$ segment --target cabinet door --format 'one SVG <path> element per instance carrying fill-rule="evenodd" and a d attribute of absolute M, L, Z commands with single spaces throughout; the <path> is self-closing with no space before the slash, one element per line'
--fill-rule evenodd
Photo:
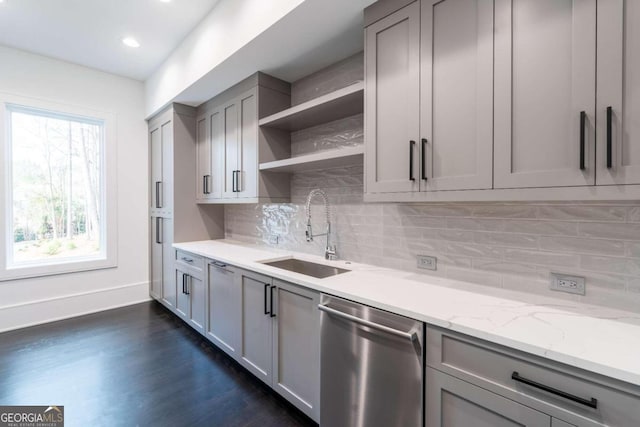
<path fill-rule="evenodd" d="M 595 116 L 596 0 L 495 0 L 495 134 L 494 155 L 496 188 L 583 186 L 595 184 Z"/>
<path fill-rule="evenodd" d="M 241 310 L 242 306 L 241 295 L 241 286 L 238 280 L 240 274 L 233 268 L 224 264 L 210 263 L 208 269 L 209 273 L 208 284 L 209 316 L 207 331 L 207 336 L 210 340 L 224 351 L 238 359 L 238 351 L 241 338 L 242 326 Z"/>
<path fill-rule="evenodd" d="M 320 379 L 320 313 L 318 306 L 320 299 L 319 293 L 274 279 L 275 291 L 274 312 L 273 373 L 273 387 L 279 393 L 314 420 L 319 421 Z"/>
<path fill-rule="evenodd" d="M 167 121 L 160 126 L 162 153 L 162 168 L 159 191 L 159 201 L 158 206 L 165 212 L 172 212 L 173 206 L 173 121 Z"/>
<path fill-rule="evenodd" d="M 493 0 L 421 0 L 421 128 L 422 138 L 420 142 L 421 170 L 420 181 L 421 190 L 463 190 L 492 188 L 493 170 Z"/>
<path fill-rule="evenodd" d="M 431 368 L 427 368 L 426 377 L 426 427 L 551 427 L 551 418 L 547 415 L 456 378 Z"/>
<path fill-rule="evenodd" d="M 177 293 L 176 292 L 175 269 L 175 250 L 172 246 L 173 240 L 173 234 L 172 219 L 163 217 L 158 219 L 160 220 L 159 229 L 162 230 L 158 241 L 162 242 L 162 266 L 163 270 L 162 279 L 162 301 L 171 308 L 175 310 Z"/>
<path fill-rule="evenodd" d="M 270 310 L 271 304 L 270 299 L 273 292 L 270 278 L 246 271 L 241 271 L 241 294 L 242 306 L 241 313 L 242 337 L 240 349 L 240 363 L 260 379 L 271 386 L 272 380 L 272 320 Z"/>
<path fill-rule="evenodd" d="M 150 270 L 151 282 L 150 293 L 153 298 L 158 299 L 162 299 L 163 271 L 163 251 L 161 223 L 162 219 L 158 217 L 151 217 L 151 251 Z"/>
<path fill-rule="evenodd" d="M 190 312 L 189 283 L 190 277 L 188 273 L 176 267 L 175 272 L 176 298 L 176 313 L 187 320 L 190 316 Z"/>
<path fill-rule="evenodd" d="M 187 288 L 190 306 L 189 311 L 189 324 L 202 334 L 204 334 L 205 328 L 207 299 L 205 293 L 205 285 L 202 279 L 194 276 L 189 276 Z"/>
<path fill-rule="evenodd" d="M 233 198 L 237 197 L 235 178 L 238 168 L 238 143 L 239 139 L 238 118 L 238 101 L 236 100 L 226 105 L 221 111 L 223 115 L 222 150 L 223 155 L 222 176 L 222 198 Z"/>
<path fill-rule="evenodd" d="M 162 183 L 162 173 L 163 157 L 162 144 L 161 131 L 160 126 L 150 129 L 150 148 L 151 158 L 150 171 L 151 178 L 150 183 L 151 187 L 150 191 L 151 195 L 151 209 L 159 209 L 161 200 L 160 192 Z"/>
<path fill-rule="evenodd" d="M 420 4 L 416 2 L 365 28 L 365 94 L 365 132 L 367 140 L 365 160 L 366 192 L 372 193 L 391 192 L 407 192 L 419 190 L 419 162 L 418 155 L 420 92 L 419 58 L 420 26 Z"/>
<path fill-rule="evenodd" d="M 225 181 L 226 172 L 225 167 L 225 127 L 224 114 L 222 110 L 217 110 L 209 114 L 208 122 L 209 127 L 211 158 L 211 178 L 209 199 L 216 199 L 222 198 L 223 190 L 223 184 Z"/>
<path fill-rule="evenodd" d="M 257 119 L 258 115 L 257 108 L 257 94 L 256 89 L 252 89 L 241 96 L 238 100 L 238 125 L 239 129 L 238 138 L 238 168 L 237 185 L 238 197 L 243 198 L 254 198 L 258 196 L 258 134 Z"/>
<path fill-rule="evenodd" d="M 633 0 L 607 0 L 598 3 L 598 90 L 597 128 L 598 130 L 597 177 L 597 185 L 626 184 L 640 184 L 640 2 Z"/>
<path fill-rule="evenodd" d="M 203 200 L 209 199 L 211 195 L 212 177 L 212 167 L 211 140 L 209 134 L 209 123 L 208 116 L 198 117 L 196 124 L 196 159 L 197 163 L 196 182 L 196 200 Z"/>

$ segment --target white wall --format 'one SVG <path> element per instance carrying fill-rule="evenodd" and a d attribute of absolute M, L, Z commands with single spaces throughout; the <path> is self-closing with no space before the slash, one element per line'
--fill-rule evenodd
<path fill-rule="evenodd" d="M 155 112 L 172 100 L 175 96 L 190 86 L 288 13 L 303 2 L 303 0 L 273 0 L 269 1 L 259 0 L 221 0 L 213 9 L 146 82 L 146 110 L 148 114 Z M 239 81 L 248 76 L 239 76 Z"/>
<path fill-rule="evenodd" d="M 148 191 L 147 187 L 148 163 L 147 133 L 144 118 L 144 90 L 143 83 L 57 60 L 0 46 L 0 92 L 109 112 L 116 115 L 117 127 L 117 173 L 118 185 L 117 200 L 109 200 L 118 205 L 118 268 L 38 278 L 0 282 L 0 332 L 2 331 L 148 300 Z"/>

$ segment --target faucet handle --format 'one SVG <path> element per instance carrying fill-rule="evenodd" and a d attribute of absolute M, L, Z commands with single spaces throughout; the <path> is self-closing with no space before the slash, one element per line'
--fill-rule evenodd
<path fill-rule="evenodd" d="M 338 258 L 335 245 L 331 245 L 326 247 L 325 252 L 325 259 L 330 260 L 337 260 Z"/>

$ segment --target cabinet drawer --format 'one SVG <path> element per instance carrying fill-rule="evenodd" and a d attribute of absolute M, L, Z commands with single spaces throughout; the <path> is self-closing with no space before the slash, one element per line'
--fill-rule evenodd
<path fill-rule="evenodd" d="M 203 280 L 204 274 L 204 258 L 198 255 L 187 252 L 180 250 L 176 250 L 176 266 L 184 270 L 193 276 Z"/>
<path fill-rule="evenodd" d="M 584 371 L 470 337 L 433 327 L 427 327 L 427 365 L 523 404 L 578 426 L 596 426 L 637 427 L 640 423 L 640 388 Z M 549 390 L 545 391 L 539 387 L 546 386 L 556 391 L 566 393 L 564 397 Z M 597 408 L 588 407 L 587 403 L 596 403 Z M 582 403 L 576 402 L 572 397 L 583 399 Z M 593 397 L 598 402 L 590 402 Z"/>

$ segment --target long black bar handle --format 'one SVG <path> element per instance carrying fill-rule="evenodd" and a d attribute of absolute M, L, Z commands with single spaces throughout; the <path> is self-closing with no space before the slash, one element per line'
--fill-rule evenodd
<path fill-rule="evenodd" d="M 190 295 L 190 288 L 189 290 L 190 284 L 191 276 L 187 274 L 186 275 L 185 294 L 188 295 Z"/>
<path fill-rule="evenodd" d="M 606 150 L 607 154 L 606 163 L 607 168 L 610 169 L 613 167 L 612 150 L 612 143 L 613 145 L 612 136 L 612 131 L 613 110 L 610 105 L 606 110 L 606 116 L 607 120 L 606 127 Z"/>
<path fill-rule="evenodd" d="M 241 170 L 237 170 L 236 173 L 236 192 L 241 192 L 241 186 L 242 188 L 241 179 Z"/>
<path fill-rule="evenodd" d="M 155 226 L 156 230 L 156 239 L 155 239 L 157 244 L 162 244 L 161 229 L 161 223 L 162 219 L 160 217 L 156 217 Z"/>
<path fill-rule="evenodd" d="M 585 156 L 586 146 L 585 148 L 586 140 L 585 142 L 586 134 L 585 130 L 586 120 L 586 112 L 581 110 L 580 115 L 580 170 L 586 170 L 585 161 Z"/>
<path fill-rule="evenodd" d="M 203 194 L 209 194 L 208 187 L 208 176 L 210 175 L 203 175 Z"/>
<path fill-rule="evenodd" d="M 232 171 L 232 192 L 236 193 L 235 178 L 235 171 L 236 170 Z"/>
<path fill-rule="evenodd" d="M 266 315 L 270 314 L 269 310 L 267 306 L 267 302 L 268 298 L 267 294 L 269 286 L 270 286 L 269 284 L 265 284 L 264 289 L 264 314 Z"/>
<path fill-rule="evenodd" d="M 271 286 L 270 291 L 270 317 L 276 317 L 276 315 L 274 312 L 273 305 L 274 299 L 273 292 L 276 287 L 277 286 Z"/>
<path fill-rule="evenodd" d="M 182 293 L 185 294 L 186 294 L 186 274 L 183 273 L 182 278 Z"/>
<path fill-rule="evenodd" d="M 413 140 L 411 140 L 409 146 L 409 163 L 410 161 L 409 168 L 409 180 L 414 181 L 415 181 L 413 163 L 414 165 L 414 149 L 416 142 Z"/>
<path fill-rule="evenodd" d="M 156 200 L 155 207 L 158 208 L 162 208 L 162 206 L 160 200 L 160 189 L 161 181 L 156 181 L 155 184 L 155 202 Z"/>
<path fill-rule="evenodd" d="M 426 167 L 426 163 L 427 147 L 428 141 L 426 138 L 422 138 L 421 143 L 422 143 L 421 164 L 421 179 L 426 181 L 428 179 L 427 174 Z"/>
<path fill-rule="evenodd" d="M 596 398 L 585 399 L 568 393 L 548 386 L 520 376 L 518 372 L 514 371 L 511 377 L 513 380 L 527 385 L 536 388 L 572 401 L 591 408 L 597 409 L 598 402 Z"/>

